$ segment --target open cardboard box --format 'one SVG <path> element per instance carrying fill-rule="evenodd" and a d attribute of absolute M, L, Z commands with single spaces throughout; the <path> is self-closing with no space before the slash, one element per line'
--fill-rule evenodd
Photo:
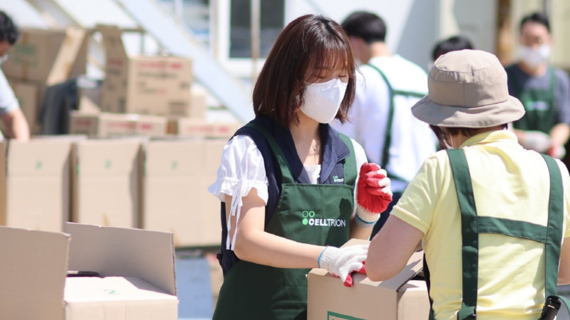
<path fill-rule="evenodd" d="M 345 287 L 340 280 L 323 269 L 314 268 L 308 275 L 308 319 L 347 320 L 423 320 L 428 319 L 430 306 L 425 280 L 410 280 L 422 271 L 423 263 L 423 253 L 417 252 L 412 255 L 404 269 L 396 276 L 386 281 L 376 282 L 369 280 L 365 275 L 357 274 L 353 275 L 354 285 L 349 288 Z M 352 239 L 345 246 L 366 243 L 369 241 Z"/>
<path fill-rule="evenodd" d="M 174 263 L 174 252 L 171 233 L 95 226 L 67 223 L 64 233 L 59 233 L 0 227 L 0 255 L 2 259 L 0 266 L 0 319 L 66 320 L 176 320 L 178 308 Z M 95 271 L 103 277 L 66 277 L 67 270 Z"/>

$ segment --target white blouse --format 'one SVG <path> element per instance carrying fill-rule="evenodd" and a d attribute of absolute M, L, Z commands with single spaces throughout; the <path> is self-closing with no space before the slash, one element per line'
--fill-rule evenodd
<path fill-rule="evenodd" d="M 232 201 L 230 211 L 230 216 L 236 216 L 236 225 L 239 220 L 243 203 L 242 198 L 248 195 L 252 188 L 255 188 L 259 197 L 267 204 L 268 198 L 268 182 L 264 165 L 264 160 L 254 141 L 249 136 L 243 135 L 239 135 L 232 139 L 225 145 L 222 156 L 221 163 L 218 169 L 216 182 L 209 186 L 208 191 L 219 198 L 223 203 L 225 200 L 225 195 L 232 196 Z M 361 145 L 351 139 L 355 154 L 357 170 L 367 161 L 365 153 Z M 321 165 L 305 165 L 305 170 L 308 174 L 312 184 L 317 184 L 321 169 Z M 228 236 L 226 244 L 226 249 L 234 250 L 236 236 L 237 232 L 234 232 L 232 239 Z M 231 219 L 227 218 L 227 230 L 231 230 Z"/>

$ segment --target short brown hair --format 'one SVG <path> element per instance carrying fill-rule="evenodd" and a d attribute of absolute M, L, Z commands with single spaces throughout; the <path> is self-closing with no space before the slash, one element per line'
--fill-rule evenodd
<path fill-rule="evenodd" d="M 484 128 L 475 128 L 453 127 L 441 127 L 433 125 L 430 125 L 431 130 L 433 131 L 437 138 L 442 148 L 445 148 L 446 144 L 446 133 L 452 136 L 461 134 L 467 137 L 471 137 L 483 132 Z M 503 124 L 499 126 L 504 130 L 508 128 L 508 124 Z"/>
<path fill-rule="evenodd" d="M 336 118 L 343 122 L 347 119 L 347 114 L 355 96 L 355 74 L 356 66 L 348 37 L 340 26 L 331 19 L 318 15 L 304 15 L 291 22 L 281 33 L 275 43 L 256 82 L 253 93 L 253 106 L 256 117 L 265 116 L 273 118 L 276 122 L 285 127 L 298 122 L 297 112 L 304 103 L 304 95 L 306 87 L 317 80 L 322 74 L 323 70 L 330 70 L 331 73 L 340 68 L 346 68 L 349 79 L 347 89 Z"/>

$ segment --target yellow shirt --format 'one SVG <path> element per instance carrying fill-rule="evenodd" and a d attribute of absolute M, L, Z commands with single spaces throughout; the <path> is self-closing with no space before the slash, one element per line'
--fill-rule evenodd
<path fill-rule="evenodd" d="M 412 181 L 391 213 L 424 233 L 423 244 L 431 274 L 431 296 L 434 301 L 434 311 L 437 319 L 455 319 L 462 300 L 461 220 L 459 207 L 449 160 L 446 152 L 441 151 L 428 158 Z M 470 138 L 461 146 L 464 150 L 471 175 L 476 206 L 478 215 L 525 221 L 546 226 L 547 219 L 550 179 L 546 163 L 539 154 L 522 148 L 518 143 L 515 135 L 505 130 L 482 133 Z M 477 316 L 478 320 L 524 319 L 538 320 L 544 300 L 544 244 L 528 240 L 493 234 L 481 234 L 479 238 L 479 260 Z M 564 198 L 564 238 L 570 237 L 570 194 L 568 190 L 570 179 L 565 165 L 557 161 L 563 176 Z"/>

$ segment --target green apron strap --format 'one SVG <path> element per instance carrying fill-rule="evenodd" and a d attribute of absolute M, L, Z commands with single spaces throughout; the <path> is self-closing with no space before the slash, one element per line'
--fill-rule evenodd
<path fill-rule="evenodd" d="M 400 90 L 395 90 L 392 86 L 385 74 L 377 67 L 371 64 L 366 64 L 377 71 L 381 76 L 385 82 L 389 90 L 390 94 L 390 103 L 385 136 L 383 148 L 381 158 L 381 168 L 386 169 L 389 162 L 389 153 L 391 145 L 392 139 L 392 132 L 395 110 L 395 103 L 394 99 L 395 95 L 402 96 L 419 98 L 423 98 L 425 94 L 417 92 Z M 399 180 L 403 181 L 408 182 L 407 180 L 397 176 L 388 174 L 390 177 Z"/>
<path fill-rule="evenodd" d="M 386 130 L 384 142 L 382 153 L 381 161 L 380 165 L 384 170 L 388 164 L 389 160 L 389 151 L 391 146 L 392 136 L 392 131 L 395 109 L 395 105 L 394 101 L 395 93 L 390 83 L 384 73 L 377 67 L 371 64 L 366 64 L 376 70 L 381 76 L 385 82 L 389 90 L 390 94 L 390 103 L 388 117 L 386 126 Z"/>
<path fill-rule="evenodd" d="M 462 235 L 462 255 L 463 277 L 462 285 L 463 295 L 462 306 L 458 313 L 458 320 L 462 320 L 472 318 L 476 318 L 477 294 L 478 284 L 478 239 L 479 233 L 477 219 L 477 215 L 470 174 L 466 158 L 463 149 L 452 149 L 447 151 L 452 171 L 460 209 L 461 213 Z"/>
<path fill-rule="evenodd" d="M 350 153 L 346 159 L 343 166 L 344 172 L 344 184 L 352 186 L 355 184 L 359 169 L 356 164 L 356 160 L 353 146 L 352 141 L 349 137 L 343 134 L 338 133 L 340 137 L 349 149 Z"/>
<path fill-rule="evenodd" d="M 562 237 L 563 215 L 563 187 L 561 174 L 558 165 L 554 159 L 546 155 L 542 155 L 546 162 L 549 170 L 551 189 L 550 187 L 549 209 L 547 233 L 548 233 L 545 251 L 545 272 L 546 288 L 545 297 L 557 294 L 557 284 L 559 263 Z"/>
<path fill-rule="evenodd" d="M 289 183 L 295 183 L 292 175 L 286 158 L 274 137 L 263 127 L 257 124 L 253 123 L 249 123 L 244 126 L 254 129 L 263 134 L 270 146 L 279 164 L 281 170 L 282 176 L 282 184 Z"/>

